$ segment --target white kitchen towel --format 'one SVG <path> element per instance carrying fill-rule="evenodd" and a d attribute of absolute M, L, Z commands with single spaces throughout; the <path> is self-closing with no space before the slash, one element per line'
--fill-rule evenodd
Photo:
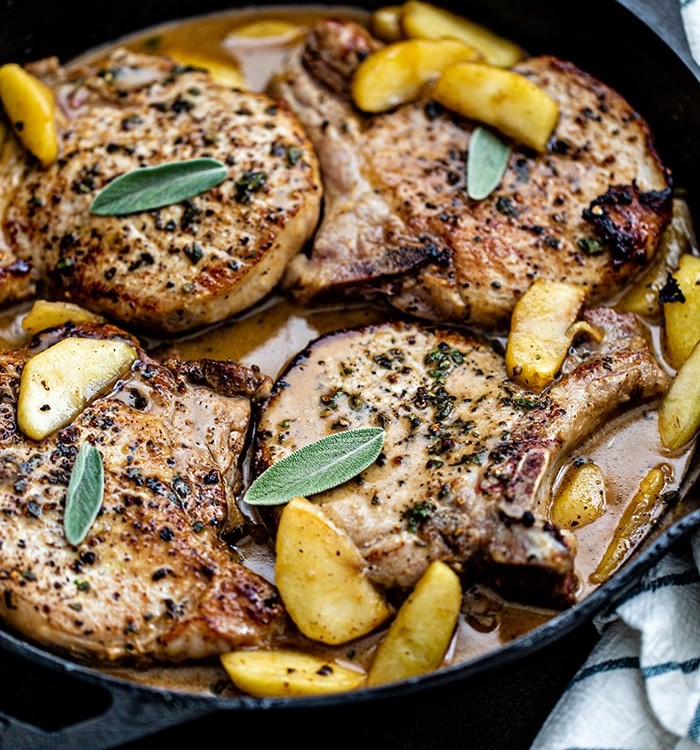
<path fill-rule="evenodd" d="M 681 15 L 691 53 L 695 61 L 700 65 L 700 0 L 680 0 Z"/>
<path fill-rule="evenodd" d="M 602 614 L 594 623 L 602 635 L 584 665 L 578 671 L 536 737 L 530 750 L 700 750 L 700 532 L 696 532 L 679 550 L 668 554 L 642 577 L 639 583 L 618 602 L 613 612 Z"/>

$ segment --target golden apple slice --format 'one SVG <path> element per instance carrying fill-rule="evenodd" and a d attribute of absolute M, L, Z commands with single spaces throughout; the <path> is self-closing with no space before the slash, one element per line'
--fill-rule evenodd
<path fill-rule="evenodd" d="M 590 463 L 584 463 L 579 466 L 575 465 L 568 469 L 553 499 L 550 514 L 550 520 L 558 526 L 569 530 L 582 527 L 602 516 L 605 511 L 606 501 L 606 494 L 603 474 L 597 465 Z"/>
<path fill-rule="evenodd" d="M 408 0 L 403 7 L 401 22 L 405 35 L 410 37 L 436 39 L 453 38 L 460 40 L 479 50 L 488 64 L 501 67 L 509 67 L 526 57 L 523 49 L 516 44 L 494 33 L 488 29 L 448 10 L 417 0 Z"/>
<path fill-rule="evenodd" d="M 297 37 L 304 33 L 305 27 L 295 22 L 286 19 L 268 18 L 243 23 L 232 30 L 230 34 L 239 37 L 247 37 L 253 39 L 264 39 L 284 37 Z"/>
<path fill-rule="evenodd" d="M 401 23 L 401 17 L 403 9 L 400 5 L 381 6 L 371 14 L 369 26 L 372 35 L 381 40 L 387 43 L 398 41 L 403 38 L 403 31 Z"/>
<path fill-rule="evenodd" d="M 294 697 L 329 694 L 354 690 L 361 686 L 365 680 L 365 674 L 342 666 L 331 660 L 325 660 L 306 654 L 285 649 L 275 650 L 237 651 L 222 654 L 220 660 L 233 683 L 240 689 L 254 697 Z"/>
<path fill-rule="evenodd" d="M 671 301 L 663 303 L 664 323 L 663 345 L 666 358 L 674 369 L 679 369 L 683 364 L 700 339 L 700 257 L 687 253 L 680 257 L 678 268 L 672 275 L 684 297 L 684 301 Z"/>
<path fill-rule="evenodd" d="M 515 305 L 511 319 L 511 325 L 506 348 L 506 366 L 509 377 L 532 390 L 539 391 L 551 382 L 558 373 L 575 336 L 584 331 L 598 337 L 598 332 L 584 322 L 575 322 L 585 299 L 586 292 L 583 287 L 563 282 L 536 280 Z"/>
<path fill-rule="evenodd" d="M 39 440 L 68 424 L 79 414 L 92 399 L 110 389 L 135 361 L 137 354 L 133 346 L 121 340 L 108 340 L 76 337 L 63 340 L 32 357 L 24 366 L 20 383 L 17 412 L 17 425 L 28 437 Z"/>
<path fill-rule="evenodd" d="M 179 46 L 167 46 L 162 49 L 163 54 L 182 64 L 207 70 L 213 79 L 219 83 L 234 88 L 240 88 L 246 85 L 245 76 L 235 61 L 225 53 L 218 54 L 210 53 L 197 49 L 189 49 Z"/>
<path fill-rule="evenodd" d="M 382 593 L 374 586 L 365 573 L 365 563 L 349 536 L 333 525 L 318 507 L 304 498 L 298 497 L 292 499 L 281 512 L 276 541 L 275 579 L 281 598 L 290 616 L 302 633 L 311 639 L 330 644 L 344 643 L 371 632 L 391 615 L 391 610 Z"/>
<path fill-rule="evenodd" d="M 456 40 L 445 39 L 441 40 L 413 39 L 394 42 L 372 53 L 358 66 L 352 81 L 352 94 L 355 104 L 364 111 L 374 113 L 382 112 L 418 98 L 426 84 L 436 79 L 446 67 L 457 62 L 479 59 L 479 54 L 474 48 Z"/>
<path fill-rule="evenodd" d="M 699 342 L 678 371 L 662 401 L 659 411 L 659 430 L 663 445 L 670 450 L 676 450 L 688 443 L 700 428 L 700 342 Z"/>
<path fill-rule="evenodd" d="M 492 126 L 519 142 L 541 152 L 546 150 L 547 142 L 558 122 L 559 108 L 557 102 L 542 89 L 524 76 L 512 71 L 472 62 L 460 62 L 446 68 L 438 80 L 432 93 L 433 98 L 448 108 L 466 117 Z"/>
<path fill-rule="evenodd" d="M 589 577 L 590 582 L 598 584 L 603 583 L 619 568 L 650 530 L 663 511 L 665 504 L 661 497 L 667 480 L 667 474 L 663 467 L 658 466 L 651 469 L 642 480 L 637 491 L 625 509 L 617 525 L 611 540 L 595 570 Z"/>
<path fill-rule="evenodd" d="M 58 155 L 58 140 L 55 122 L 55 101 L 52 93 L 46 85 L 19 65 L 14 63 L 9 63 L 0 67 L 0 99 L 10 122 L 17 136 L 24 146 L 46 167 L 54 162 Z"/>
<path fill-rule="evenodd" d="M 447 565 L 440 561 L 433 561 L 429 566 L 409 596 L 400 608 L 387 634 L 379 645 L 367 678 L 367 686 L 374 686 L 405 679 L 430 672 L 439 667 L 449 646 L 459 615 L 462 599 L 461 583 L 457 574 Z"/>
<path fill-rule="evenodd" d="M 75 304 L 69 302 L 42 300 L 37 300 L 22 321 L 22 328 L 33 335 L 43 330 L 61 325 L 67 322 L 79 323 L 88 322 L 103 322 L 105 319 Z"/>

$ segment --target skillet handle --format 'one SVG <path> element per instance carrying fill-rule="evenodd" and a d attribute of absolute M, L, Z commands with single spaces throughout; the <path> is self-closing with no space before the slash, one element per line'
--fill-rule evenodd
<path fill-rule="evenodd" d="M 213 712 L 212 706 L 204 700 L 192 700 L 192 696 L 166 692 L 145 690 L 128 685 L 111 684 L 106 691 L 103 683 L 91 686 L 96 690 L 107 693 L 107 707 L 102 713 L 52 731 L 0 711 L 0 750 L 55 750 L 59 747 L 63 750 L 104 750 L 117 747 L 127 742 L 139 739 L 189 720 L 202 717 Z M 38 701 L 37 714 L 41 714 L 42 706 Z M 59 700 L 66 700 L 64 695 Z"/>

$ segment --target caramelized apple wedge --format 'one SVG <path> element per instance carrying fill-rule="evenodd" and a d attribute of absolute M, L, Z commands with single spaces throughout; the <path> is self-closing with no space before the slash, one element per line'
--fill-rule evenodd
<path fill-rule="evenodd" d="M 461 584 L 458 575 L 447 565 L 440 561 L 433 561 L 418 582 L 412 592 L 400 608 L 387 634 L 379 645 L 367 678 L 367 686 L 374 686 L 405 679 L 435 670 L 441 663 L 450 643 L 458 618 L 462 600 Z"/>
<path fill-rule="evenodd" d="M 293 621 L 304 635 L 319 642 L 336 645 L 350 641 L 370 632 L 388 619 L 392 612 L 383 595 L 366 576 L 364 560 L 349 536 L 334 526 L 321 510 L 305 498 L 295 497 L 285 506 L 281 514 L 276 539 L 275 579 L 282 600 Z"/>
<path fill-rule="evenodd" d="M 700 339 L 700 257 L 686 253 L 680 257 L 678 267 L 671 277 L 683 299 L 663 302 L 663 316 L 664 320 L 663 341 L 664 353 L 669 363 L 675 369 L 679 369 L 683 364 Z"/>
<path fill-rule="evenodd" d="M 55 121 L 55 101 L 52 93 L 46 85 L 19 65 L 14 63 L 9 63 L 0 67 L 0 99 L 11 124 L 21 143 L 46 167 L 55 161 L 58 155 L 58 139 Z"/>
<path fill-rule="evenodd" d="M 236 88 L 240 88 L 246 85 L 245 75 L 233 59 L 224 53 L 217 54 L 213 52 L 208 54 L 199 49 L 190 49 L 178 46 L 171 46 L 163 48 L 162 53 L 182 64 L 206 70 L 210 73 L 212 79 L 224 85 Z"/>
<path fill-rule="evenodd" d="M 589 577 L 590 582 L 597 584 L 605 582 L 623 563 L 648 532 L 664 510 L 665 504 L 661 496 L 667 481 L 667 470 L 660 465 L 651 469 L 642 480 L 637 491 L 627 506 L 620 519 L 611 540 L 595 570 Z"/>
<path fill-rule="evenodd" d="M 513 139 L 540 152 L 544 152 L 549 138 L 558 122 L 559 107 L 556 101 L 529 79 L 513 71 L 473 62 L 460 62 L 446 68 L 436 84 L 432 94 L 435 100 L 463 116 L 492 126 Z"/>
<path fill-rule="evenodd" d="M 525 54 L 522 48 L 513 42 L 498 35 L 486 28 L 450 11 L 419 0 L 409 0 L 402 7 L 401 22 L 405 35 L 409 37 L 434 39 L 453 38 L 460 40 L 480 51 L 488 64 L 501 67 L 510 67 L 524 58 Z"/>
<path fill-rule="evenodd" d="M 30 438 L 39 440 L 70 423 L 92 399 L 110 389 L 118 379 L 131 367 L 137 356 L 135 348 L 124 341 L 75 337 L 64 339 L 32 357 L 26 364 L 22 372 L 18 397 L 17 420 L 18 427 Z"/>
<path fill-rule="evenodd" d="M 373 36 L 387 43 L 395 42 L 403 38 L 403 31 L 401 23 L 401 18 L 403 10 L 402 6 L 398 5 L 391 5 L 378 8 L 371 14 L 369 26 L 371 32 Z"/>
<path fill-rule="evenodd" d="M 510 378 L 535 391 L 539 391 L 551 382 L 558 373 L 575 336 L 584 331 L 598 337 L 598 332 L 585 322 L 576 320 L 585 300 L 586 293 L 583 287 L 567 283 L 536 280 L 515 305 L 511 319 L 511 325 L 506 348 L 506 367 Z"/>
<path fill-rule="evenodd" d="M 70 302 L 43 300 L 37 300 L 22 321 L 22 328 L 33 335 L 43 330 L 70 322 L 76 323 L 91 322 L 103 322 L 104 318 Z"/>
<path fill-rule="evenodd" d="M 372 113 L 383 112 L 418 98 L 426 85 L 437 78 L 446 67 L 458 62 L 478 60 L 481 56 L 475 49 L 457 40 L 445 39 L 440 40 L 413 39 L 394 42 L 370 54 L 358 67 L 352 80 L 352 94 L 354 102 L 361 110 Z"/>
<path fill-rule="evenodd" d="M 294 697 L 314 695 L 322 695 L 353 690 L 361 686 L 365 680 L 364 673 L 342 666 L 333 661 L 325 660 L 306 654 L 285 649 L 273 650 L 239 651 L 221 654 L 220 659 L 224 668 L 234 684 L 240 689 L 254 697 Z"/>
<path fill-rule="evenodd" d="M 603 474 L 597 465 L 592 463 L 571 466 L 567 471 L 553 498 L 550 514 L 551 521 L 561 528 L 572 530 L 587 525 L 601 517 L 605 511 L 606 501 L 606 494 Z"/>
<path fill-rule="evenodd" d="M 695 347 L 676 374 L 659 408 L 659 430 L 663 445 L 670 450 L 677 450 L 690 441 L 700 428 L 700 341 Z"/>

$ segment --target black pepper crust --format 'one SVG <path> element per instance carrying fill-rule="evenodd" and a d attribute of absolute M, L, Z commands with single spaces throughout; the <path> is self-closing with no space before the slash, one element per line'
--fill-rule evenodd
<path fill-rule="evenodd" d="M 125 662 L 178 662 L 215 655 L 233 648 L 266 646 L 285 634 L 285 613 L 273 586 L 241 563 L 236 552 L 225 541 L 248 523 L 234 502 L 241 485 L 242 454 L 248 438 L 252 396 L 266 380 L 258 371 L 231 363 L 158 362 L 149 356 L 134 337 L 112 325 L 94 324 L 61 326 L 36 336 L 26 348 L 0 355 L 0 616 L 4 624 L 33 641 L 80 659 Z M 30 440 L 17 429 L 16 408 L 23 367 L 32 356 L 65 338 L 75 337 L 126 340 L 136 348 L 136 361 L 111 390 L 96 397 L 65 427 L 39 441 Z M 101 508 L 85 539 L 75 547 L 67 542 L 63 528 L 63 512 L 67 488 L 79 448 L 87 440 L 99 450 L 104 467 L 105 491 Z"/>

